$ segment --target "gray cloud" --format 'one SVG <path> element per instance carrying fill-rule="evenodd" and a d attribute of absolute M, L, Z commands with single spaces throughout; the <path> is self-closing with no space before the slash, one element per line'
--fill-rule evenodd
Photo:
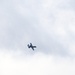
<path fill-rule="evenodd" d="M 74 36 L 75 38 L 74 32 L 75 34 L 74 28 L 75 28 L 74 24 L 75 18 L 74 11 L 68 8 L 66 10 L 62 8 L 66 8 L 69 4 L 71 7 L 71 3 L 68 1 L 61 0 L 57 1 L 53 0 L 53 1 L 46 0 L 48 1 L 43 0 L 45 1 L 40 0 L 42 1 L 31 0 L 27 1 L 23 0 L 19 1 L 21 0 L 15 1 L 16 0 L 11 1 L 7 0 L 8 1 L 1 1 L 0 10 L 1 10 L 0 15 L 1 16 L 0 19 L 0 48 L 11 49 L 15 49 L 25 50 L 27 46 L 26 45 L 30 42 L 31 42 L 35 45 L 37 45 L 37 47 L 36 52 L 41 51 L 39 52 L 59 54 L 63 55 L 67 55 L 71 50 L 71 45 L 73 45 L 75 44 L 74 41 L 75 41 Z M 66 6 L 64 5 L 67 4 Z"/>

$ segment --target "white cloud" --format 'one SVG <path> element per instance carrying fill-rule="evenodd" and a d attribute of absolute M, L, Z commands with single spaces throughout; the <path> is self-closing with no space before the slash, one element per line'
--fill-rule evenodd
<path fill-rule="evenodd" d="M 71 60 L 71 59 L 66 57 L 66 58 L 55 56 L 57 57 L 50 55 L 45 55 L 41 53 L 38 53 L 32 56 L 31 55 L 29 56 L 25 56 L 21 57 L 20 54 L 18 56 L 20 57 L 13 57 L 14 55 L 11 56 L 9 52 L 8 54 L 6 53 L 0 53 L 0 75 L 14 75 L 12 74 L 17 75 L 36 75 L 34 74 L 39 75 L 61 75 L 59 74 L 64 75 L 62 74 L 67 75 L 75 75 L 75 70 L 74 72 L 75 66 L 75 59 Z"/>

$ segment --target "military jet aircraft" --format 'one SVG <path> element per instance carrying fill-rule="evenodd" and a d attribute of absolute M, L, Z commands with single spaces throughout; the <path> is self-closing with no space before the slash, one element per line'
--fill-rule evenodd
<path fill-rule="evenodd" d="M 35 46 L 33 46 L 31 42 L 29 46 L 29 43 L 28 46 L 27 44 L 28 48 L 32 48 L 32 50 L 35 50 L 33 49 L 37 47 Z"/>

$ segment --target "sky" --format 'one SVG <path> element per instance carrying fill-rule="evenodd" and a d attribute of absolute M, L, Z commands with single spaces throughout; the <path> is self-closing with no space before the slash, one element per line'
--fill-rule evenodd
<path fill-rule="evenodd" d="M 73 0 L 34 0 L 0 0 L 0 75 L 75 75 L 74 68 L 75 70 L 75 1 Z M 27 44 L 31 43 L 30 42 L 37 46 L 37 47 L 34 52 L 32 50 L 27 48 Z"/>

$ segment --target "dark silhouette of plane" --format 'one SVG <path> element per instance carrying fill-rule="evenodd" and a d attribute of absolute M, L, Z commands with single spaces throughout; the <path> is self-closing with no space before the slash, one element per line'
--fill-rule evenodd
<path fill-rule="evenodd" d="M 33 49 L 37 47 L 35 46 L 33 46 L 31 42 L 29 46 L 29 43 L 28 46 L 27 44 L 28 48 L 32 48 L 32 50 L 35 50 Z"/>

